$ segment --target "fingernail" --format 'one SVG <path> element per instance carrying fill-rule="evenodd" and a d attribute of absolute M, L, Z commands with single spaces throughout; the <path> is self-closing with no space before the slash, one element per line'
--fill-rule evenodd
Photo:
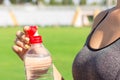
<path fill-rule="evenodd" d="M 29 49 L 31 47 L 29 45 L 25 45 L 25 49 Z"/>
<path fill-rule="evenodd" d="M 21 30 L 17 31 L 16 35 L 18 35 L 22 32 L 20 31 Z"/>
<path fill-rule="evenodd" d="M 27 30 L 29 30 L 29 26 L 25 26 L 24 28 L 25 32 Z"/>
<path fill-rule="evenodd" d="M 26 37 L 25 39 L 25 43 L 29 43 L 29 38 Z"/>
<path fill-rule="evenodd" d="M 22 49 L 22 48 L 18 47 L 18 49 L 21 53 Z"/>

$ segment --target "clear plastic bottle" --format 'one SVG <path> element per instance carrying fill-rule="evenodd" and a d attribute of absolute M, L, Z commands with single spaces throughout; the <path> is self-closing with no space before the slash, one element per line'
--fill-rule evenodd
<path fill-rule="evenodd" d="M 53 69 L 52 60 L 51 56 L 49 52 L 44 46 L 42 43 L 42 39 L 40 35 L 37 34 L 36 36 L 37 29 L 35 25 L 34 28 L 32 25 L 28 31 L 28 35 L 30 39 L 30 42 L 31 46 L 29 50 L 27 52 L 24 57 L 24 61 L 26 74 L 26 80 L 54 80 L 53 75 Z"/>

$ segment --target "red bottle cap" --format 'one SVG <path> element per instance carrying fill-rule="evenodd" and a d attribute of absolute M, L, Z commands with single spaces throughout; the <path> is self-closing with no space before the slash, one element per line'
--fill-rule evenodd
<path fill-rule="evenodd" d="M 38 43 L 42 43 L 42 36 L 37 35 L 36 37 L 35 34 L 37 31 L 38 27 L 36 26 L 29 26 L 29 28 L 26 32 L 26 35 L 30 38 L 30 42 L 29 40 L 30 44 Z"/>
<path fill-rule="evenodd" d="M 40 36 L 31 36 L 30 38 L 30 42 L 31 44 L 38 43 L 42 43 L 42 37 Z"/>
<path fill-rule="evenodd" d="M 37 30 L 37 26 L 30 26 L 28 30 L 27 29 L 26 34 L 28 37 L 33 36 L 35 35 L 33 34 L 35 34 Z"/>

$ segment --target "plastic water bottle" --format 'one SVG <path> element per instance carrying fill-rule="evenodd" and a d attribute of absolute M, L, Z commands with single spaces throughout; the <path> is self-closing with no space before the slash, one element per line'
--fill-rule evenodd
<path fill-rule="evenodd" d="M 35 26 L 30 26 L 26 33 L 28 34 L 26 35 L 30 38 L 30 42 L 31 46 L 30 48 L 27 52 L 24 57 L 24 61 L 26 74 L 26 80 L 54 80 L 53 73 L 53 69 L 52 60 L 51 56 L 49 52 L 44 46 L 42 43 L 42 38 L 39 34 L 38 36 L 37 29 L 37 27 Z"/>

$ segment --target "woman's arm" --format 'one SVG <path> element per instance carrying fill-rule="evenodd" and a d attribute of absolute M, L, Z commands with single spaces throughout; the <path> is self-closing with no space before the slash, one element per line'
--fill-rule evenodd
<path fill-rule="evenodd" d="M 53 68 L 54 80 L 65 80 L 63 78 L 53 63 Z"/>

